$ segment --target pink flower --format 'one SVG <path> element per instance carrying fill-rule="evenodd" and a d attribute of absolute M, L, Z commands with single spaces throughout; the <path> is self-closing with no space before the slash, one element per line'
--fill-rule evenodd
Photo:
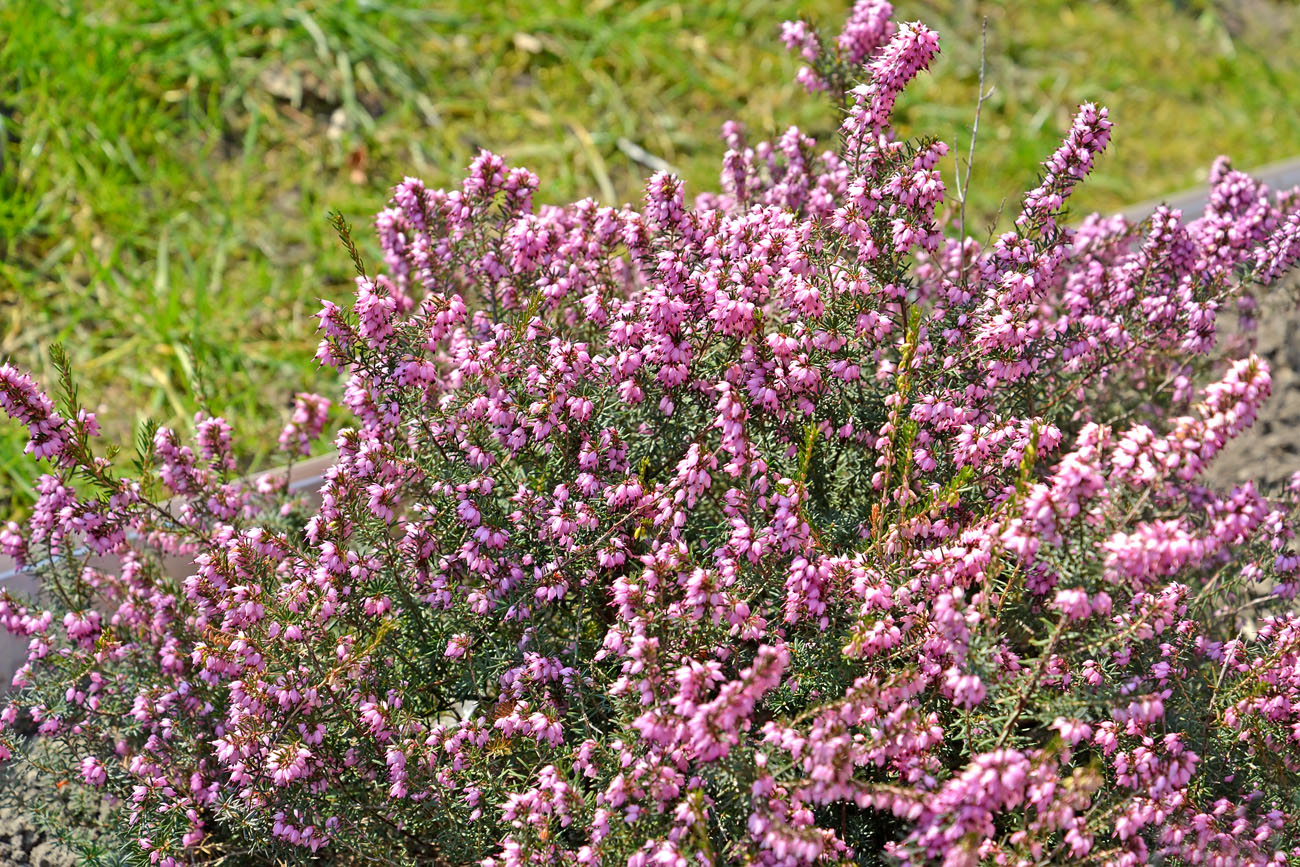
<path fill-rule="evenodd" d="M 454 636 L 448 641 L 444 655 L 449 658 L 459 658 L 465 656 L 471 640 L 471 636 L 462 633 Z"/>
<path fill-rule="evenodd" d="M 101 761 L 96 756 L 86 756 L 80 763 L 81 778 L 89 785 L 96 787 L 101 787 L 107 782 L 107 773 Z"/>

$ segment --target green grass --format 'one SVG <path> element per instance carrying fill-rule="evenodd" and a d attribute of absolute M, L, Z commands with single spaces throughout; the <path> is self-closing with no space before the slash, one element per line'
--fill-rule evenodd
<path fill-rule="evenodd" d="M 0 10 L 0 354 L 50 379 L 45 346 L 61 340 L 74 360 L 84 395 L 112 437 L 124 443 L 143 416 L 184 426 L 202 401 L 235 423 L 247 466 L 266 465 L 293 391 L 334 384 L 312 361 L 317 298 L 346 296 L 352 269 L 327 223 L 327 210 L 343 211 L 374 258 L 366 226 L 394 182 L 411 173 L 435 185 L 451 183 L 480 146 L 538 171 L 545 201 L 589 195 L 611 202 L 635 198 L 647 169 L 635 156 L 645 151 L 676 167 L 695 191 L 715 187 L 721 122 L 734 116 L 765 137 L 793 123 L 824 135 L 835 128 L 831 112 L 790 82 L 796 66 L 776 40 L 780 20 L 802 13 L 837 29 L 849 2 L 716 0 L 707 3 L 538 0 L 532 3 L 197 0 L 11 0 Z M 1111 208 L 1197 183 L 1214 155 L 1227 151 L 1246 167 L 1300 153 L 1300 11 L 1288 4 L 1180 2 L 899 2 L 899 17 L 924 19 L 944 35 L 944 59 L 907 94 L 901 129 L 965 144 L 976 102 L 981 21 L 988 20 L 987 81 L 996 91 L 985 106 L 970 203 L 981 226 L 1035 179 L 1036 163 L 1054 147 L 1075 103 L 1090 98 L 1110 105 L 1116 126 L 1112 150 L 1077 199 L 1081 208 Z M 35 468 L 21 452 L 23 438 L 8 425 L 0 436 L 0 501 L 22 504 Z"/>

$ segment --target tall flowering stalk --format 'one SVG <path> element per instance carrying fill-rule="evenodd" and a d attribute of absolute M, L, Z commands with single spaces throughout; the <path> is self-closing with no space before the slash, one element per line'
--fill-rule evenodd
<path fill-rule="evenodd" d="M 46 741 L 41 767 L 114 800 L 122 849 L 144 863 L 327 863 L 653 865 L 1284 863 L 1300 854 L 1300 622 L 1290 604 L 1300 586 L 1293 532 L 1300 489 L 1209 488 L 1202 473 L 1269 396 L 1269 366 L 1219 338 L 1220 310 L 1249 302 L 1296 259 L 1297 195 L 1273 193 L 1220 163 L 1206 215 L 1190 220 L 1168 208 L 1139 224 L 1093 216 L 1071 230 L 1060 213 L 1110 141 L 1106 110 L 1085 104 L 1010 231 L 988 244 L 953 236 L 938 166 L 944 143 L 899 138 L 889 120 L 898 92 L 936 56 L 938 38 L 921 24 L 892 24 L 888 4 L 863 1 L 832 50 L 804 23 L 784 30 L 827 88 L 852 65 L 865 80 L 848 91 L 838 149 L 822 150 L 798 129 L 756 145 L 729 124 L 720 193 L 689 200 L 678 178 L 651 177 L 641 207 L 534 206 L 535 176 L 483 152 L 458 190 L 433 190 L 408 177 L 376 221 L 387 273 L 360 277 L 351 305 L 322 304 L 318 359 L 348 375 L 339 403 L 350 415 L 315 509 L 232 477 L 229 426 L 201 416 L 193 447 L 167 428 L 142 435 L 132 478 L 114 469 L 66 376 L 57 404 L 18 370 L 0 367 L 0 407 L 31 430 L 31 450 L 50 464 L 29 526 L 0 531 L 2 548 L 44 581 L 36 600 L 0 592 L 0 625 L 31 642 L 2 712 L 6 758 L 30 749 L 20 725 Z M 323 428 L 330 401 L 300 394 L 280 444 L 304 454 Z"/>

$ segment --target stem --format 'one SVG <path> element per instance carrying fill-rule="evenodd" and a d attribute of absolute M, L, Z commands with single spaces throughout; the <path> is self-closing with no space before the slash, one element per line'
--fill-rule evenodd
<path fill-rule="evenodd" d="M 954 169 L 957 182 L 960 206 L 960 225 L 959 232 L 961 285 L 965 288 L 968 283 L 966 264 L 966 209 L 970 180 L 973 169 L 976 145 L 983 103 L 993 94 L 993 88 L 985 89 L 987 30 L 987 16 L 982 23 L 977 105 L 969 145 L 965 180 L 962 179 L 956 154 L 954 154 Z"/>

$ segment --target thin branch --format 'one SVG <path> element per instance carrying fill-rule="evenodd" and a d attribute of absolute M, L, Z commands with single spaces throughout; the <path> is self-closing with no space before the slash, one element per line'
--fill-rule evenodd
<path fill-rule="evenodd" d="M 329 222 L 347 251 L 359 276 L 367 279 L 367 274 L 364 262 L 352 237 L 350 225 L 340 211 L 335 210 L 328 213 Z"/>
<path fill-rule="evenodd" d="M 962 285 L 966 286 L 966 253 L 965 242 L 967 237 L 966 222 L 966 207 L 983 104 L 993 94 L 993 88 L 985 89 L 987 33 L 987 18 L 983 18 L 981 34 L 981 48 L 978 85 L 978 96 L 974 122 L 969 143 L 965 180 L 962 180 L 958 156 L 954 153 L 954 166 L 957 183 L 960 206 L 960 227 L 959 232 L 960 254 L 960 270 L 962 278 Z"/>

